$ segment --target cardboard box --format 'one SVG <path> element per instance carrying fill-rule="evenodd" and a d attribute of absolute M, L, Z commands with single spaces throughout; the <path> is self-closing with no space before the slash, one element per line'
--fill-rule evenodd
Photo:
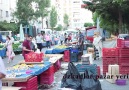
<path fill-rule="evenodd" d="M 115 81 L 118 79 L 120 79 L 120 74 L 116 75 L 111 75 L 113 74 L 106 73 L 106 80 L 111 83 L 113 84 L 117 82 Z"/>
<path fill-rule="evenodd" d="M 119 65 L 109 65 L 108 68 L 108 73 L 114 75 L 119 75 Z"/>

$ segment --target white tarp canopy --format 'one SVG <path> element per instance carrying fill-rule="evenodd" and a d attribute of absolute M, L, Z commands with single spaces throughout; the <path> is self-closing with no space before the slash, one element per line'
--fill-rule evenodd
<path fill-rule="evenodd" d="M 24 41 L 24 36 L 23 27 L 21 23 L 20 28 L 20 41 Z"/>

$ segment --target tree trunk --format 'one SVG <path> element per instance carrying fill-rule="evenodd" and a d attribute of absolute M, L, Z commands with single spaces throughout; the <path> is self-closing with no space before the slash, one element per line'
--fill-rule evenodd
<path fill-rule="evenodd" d="M 119 9 L 119 34 L 122 33 L 122 13 Z"/>

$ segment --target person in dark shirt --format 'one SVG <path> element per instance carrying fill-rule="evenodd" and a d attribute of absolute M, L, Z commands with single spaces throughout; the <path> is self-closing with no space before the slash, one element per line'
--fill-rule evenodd
<path fill-rule="evenodd" d="M 29 54 L 28 53 L 33 51 L 31 48 L 31 37 L 33 37 L 29 35 L 24 41 L 23 44 L 22 54 L 25 60 L 25 54 Z"/>
<path fill-rule="evenodd" d="M 79 47 L 82 52 L 84 47 L 83 45 L 84 41 L 84 36 L 80 31 L 79 34 Z"/>

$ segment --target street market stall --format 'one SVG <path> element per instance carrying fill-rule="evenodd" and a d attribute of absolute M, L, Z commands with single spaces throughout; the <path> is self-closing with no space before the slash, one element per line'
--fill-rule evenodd
<path fill-rule="evenodd" d="M 52 71 L 56 69 L 56 71 L 59 69 L 61 65 L 60 66 L 61 62 L 60 61 L 63 57 L 63 55 L 57 54 L 51 54 L 47 55 L 47 53 L 44 57 L 44 58 L 44 60 L 41 62 L 27 62 L 23 61 L 20 63 L 11 67 L 7 68 L 7 74 L 6 78 L 2 79 L 2 82 L 6 83 L 10 82 L 14 82 L 14 86 L 18 87 L 26 87 L 26 88 L 30 86 L 31 85 L 27 86 L 24 85 L 27 81 L 28 83 L 33 81 L 30 80 L 32 79 L 38 80 L 34 78 L 40 77 L 42 81 L 42 78 L 44 78 L 40 76 L 44 76 L 44 73 L 45 75 L 47 71 L 47 73 L 48 74 L 49 74 L 48 71 L 50 71 L 49 68 L 50 70 L 52 66 L 53 68 L 51 69 L 53 69 L 50 73 L 52 76 L 53 77 L 54 77 L 54 73 L 55 71 Z M 38 87 L 37 84 L 38 86 L 38 82 L 36 81 L 34 81 L 36 85 L 35 87 Z M 54 80 L 50 82 L 46 80 L 46 81 L 50 83 L 46 83 L 49 84 L 51 84 Z M 40 81 L 41 85 L 42 84 L 47 82 L 44 82 Z M 46 60 L 45 58 L 49 58 L 47 59 Z M 22 84 L 18 84 L 21 83 L 22 83 Z M 48 75 L 46 75 L 48 76 L 50 75 Z M 23 84 L 23 86 L 21 85 Z M 35 77 L 36 76 L 38 77 Z"/>

